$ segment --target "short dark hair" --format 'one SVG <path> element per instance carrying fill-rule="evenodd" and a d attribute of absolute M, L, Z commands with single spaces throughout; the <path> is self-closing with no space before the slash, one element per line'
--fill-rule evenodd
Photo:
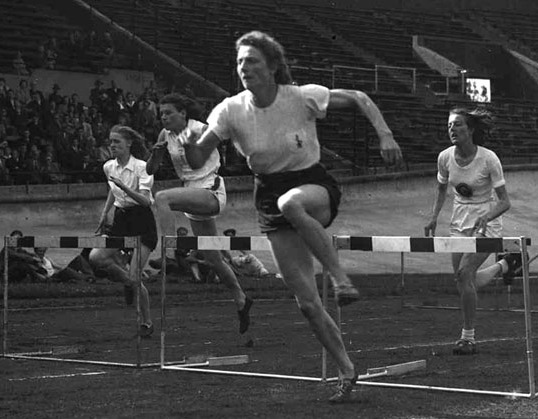
<path fill-rule="evenodd" d="M 23 236 L 23 235 L 22 231 L 18 230 L 13 230 L 10 234 L 11 237 L 16 236 Z"/>
<path fill-rule="evenodd" d="M 169 104 L 173 105 L 178 112 L 185 110 L 187 119 L 193 119 L 200 120 L 201 116 L 197 109 L 195 101 L 187 96 L 176 93 L 172 93 L 165 95 L 160 99 L 159 104 L 161 105 L 165 104 Z"/>
<path fill-rule="evenodd" d="M 234 228 L 231 228 L 224 230 L 223 234 L 226 236 L 235 236 L 236 234 L 236 230 Z"/>

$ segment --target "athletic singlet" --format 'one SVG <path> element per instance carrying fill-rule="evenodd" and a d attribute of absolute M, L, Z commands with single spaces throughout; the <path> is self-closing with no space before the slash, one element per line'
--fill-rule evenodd
<path fill-rule="evenodd" d="M 187 162 L 183 144 L 192 131 L 196 138 L 200 138 L 206 126 L 202 123 L 198 121 L 190 119 L 187 124 L 186 128 L 178 134 L 176 134 L 169 130 L 163 129 L 164 135 L 167 142 L 167 149 L 170 155 L 175 171 L 178 177 L 184 182 L 186 187 L 210 188 L 214 185 L 218 170 L 220 166 L 220 156 L 218 150 L 214 150 L 207 161 L 201 168 L 193 170 Z"/>
<path fill-rule="evenodd" d="M 247 90 L 225 100 L 215 107 L 208 119 L 209 128 L 222 140 L 231 139 L 238 150 L 247 160 L 248 165 L 255 174 L 266 174 L 294 170 L 303 170 L 319 162 L 320 156 L 320 148 L 316 130 L 316 120 L 325 117 L 330 95 L 329 88 L 317 85 L 296 86 L 292 85 L 278 85 L 277 95 L 273 103 L 266 108 L 255 107 L 252 93 Z"/>

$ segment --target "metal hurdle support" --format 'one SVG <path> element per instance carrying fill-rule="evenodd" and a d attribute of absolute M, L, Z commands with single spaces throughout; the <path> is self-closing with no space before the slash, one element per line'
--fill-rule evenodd
<path fill-rule="evenodd" d="M 490 238 L 454 237 L 403 237 L 381 236 L 366 237 L 334 236 L 334 242 L 337 250 L 355 250 L 373 252 L 397 252 L 402 254 L 411 252 L 442 253 L 498 253 L 502 252 L 521 253 L 522 259 L 522 269 L 524 301 L 526 352 L 529 393 L 495 391 L 475 389 L 444 387 L 377 382 L 358 381 L 362 385 L 410 389 L 467 393 L 508 397 L 533 398 L 537 396 L 534 372 L 534 364 L 532 338 L 531 298 L 529 274 L 529 264 L 527 247 L 530 243 L 530 239 L 523 237 Z M 403 285 L 403 255 L 402 257 L 402 281 Z"/>
<path fill-rule="evenodd" d="M 259 373 L 243 371 L 235 371 L 205 368 L 209 366 L 238 365 L 250 362 L 249 356 L 243 355 L 211 358 L 204 362 L 178 365 L 174 365 L 166 362 L 165 357 L 166 317 L 166 268 L 165 257 L 167 248 L 176 248 L 188 250 L 240 250 L 271 251 L 269 240 L 264 236 L 249 236 L 239 237 L 217 236 L 186 236 L 182 237 L 170 236 L 163 236 L 161 242 L 162 268 L 161 306 L 162 310 L 161 321 L 161 369 L 166 370 L 252 377 L 294 380 L 316 382 L 329 382 L 338 380 L 338 377 L 327 377 L 327 363 L 326 350 L 322 348 L 322 376 L 317 377 L 267 373 Z M 366 374 L 358 375 L 361 381 L 387 376 L 400 375 L 426 368 L 425 360 L 418 361 L 383 367 L 368 370 Z M 323 302 L 325 307 L 328 299 L 328 285 L 329 277 L 328 272 L 324 270 L 323 275 Z M 340 308 L 337 308 L 337 321 L 340 325 Z"/>
<path fill-rule="evenodd" d="M 8 295 L 9 285 L 7 248 L 26 247 L 69 248 L 73 249 L 80 248 L 130 248 L 137 249 L 138 258 L 137 262 L 140 267 L 140 237 L 112 237 L 94 236 L 90 237 L 62 236 L 58 237 L 50 236 L 35 236 L 15 237 L 5 236 L 4 241 L 4 248 L 6 252 L 4 259 L 3 315 L 2 330 L 3 334 L 2 345 L 2 358 L 48 361 L 122 367 L 132 367 L 137 368 L 158 366 L 158 364 L 142 364 L 140 360 L 140 349 L 141 339 L 138 333 L 136 343 L 137 358 L 136 363 L 109 362 L 105 361 L 72 359 L 61 358 L 55 355 L 71 353 L 78 353 L 76 348 L 64 347 L 43 352 L 10 353 L 8 349 L 8 322 L 9 302 Z M 137 322 L 137 331 L 140 327 L 140 299 L 141 271 L 138 269 L 137 282 L 139 288 L 136 300 Z"/>

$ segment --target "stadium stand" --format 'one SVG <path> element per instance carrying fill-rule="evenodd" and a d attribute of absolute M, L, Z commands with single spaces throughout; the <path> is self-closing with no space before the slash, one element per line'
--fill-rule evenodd
<path fill-rule="evenodd" d="M 193 1 L 145 0 L 91 0 L 70 2 L 73 7 L 87 5 L 94 15 L 101 14 L 107 22 L 76 18 L 62 9 L 60 2 L 46 1 L 34 3 L 11 0 L 1 0 L 0 34 L 4 42 L 0 52 L 0 73 L 18 75 L 19 84 L 0 82 L 0 184 L 16 184 L 101 181 L 100 166 L 107 153 L 106 137 L 108 128 L 119 121 L 130 124 L 144 133 L 150 147 L 160 127 L 156 103 L 163 93 L 175 90 L 199 99 L 208 111 L 219 98 L 200 95 L 187 81 L 180 85 L 156 64 L 149 67 L 134 53 L 133 44 L 143 42 L 231 95 L 240 88 L 235 72 L 233 42 L 238 35 L 252 29 L 267 31 L 283 41 L 295 81 L 299 84 L 317 83 L 333 87 L 361 89 L 370 94 L 379 105 L 402 147 L 408 169 L 432 164 L 437 154 L 446 144 L 446 113 L 454 105 L 485 106 L 496 114 L 498 127 L 491 135 L 491 145 L 503 160 L 531 162 L 538 157 L 536 102 L 530 97 L 519 97 L 516 90 L 500 84 L 504 76 L 491 71 L 490 77 L 498 84 L 491 103 L 473 104 L 463 96 L 462 77 L 448 77 L 425 63 L 413 49 L 413 36 L 447 40 L 457 48 L 466 43 L 504 48 L 519 45 L 532 56 L 538 45 L 535 34 L 538 29 L 534 14 L 514 11 L 417 12 L 399 9 L 346 10 L 313 5 L 307 8 L 273 2 L 222 1 L 212 0 L 203 2 L 203 7 Z M 363 116 L 350 113 L 336 113 L 319 124 L 324 163 L 344 175 L 386 171 L 374 146 L 374 132 Z M 81 99 L 59 86 L 53 91 L 38 91 L 32 81 L 32 72 L 41 68 L 94 74 L 97 81 L 111 68 L 152 71 L 157 82 L 141 94 L 105 95 L 108 86 L 99 86 L 90 102 L 90 91 Z M 226 164 L 222 170 L 225 175 L 249 174 L 243 160 L 229 147 L 222 150 Z M 157 177 L 164 179 L 171 174 L 169 165 Z M 118 27 L 132 38 L 130 43 L 118 34 Z"/>

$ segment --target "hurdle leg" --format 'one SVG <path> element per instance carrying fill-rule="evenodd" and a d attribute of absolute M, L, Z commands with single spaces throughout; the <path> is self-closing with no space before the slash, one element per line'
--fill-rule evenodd
<path fill-rule="evenodd" d="M 165 261 L 166 251 L 165 241 L 164 237 L 161 237 L 161 302 L 161 321 L 160 344 L 160 365 L 162 369 L 165 364 L 165 346 L 166 324 L 166 310 L 165 306 L 166 302 L 166 259 Z"/>
<path fill-rule="evenodd" d="M 326 268 L 323 266 L 322 275 L 322 297 L 323 307 L 326 308 L 328 307 L 328 288 L 329 274 Z M 327 352 L 324 346 L 322 346 L 322 371 L 321 378 L 324 382 L 327 378 Z"/>
<path fill-rule="evenodd" d="M 3 276 L 4 282 L 4 286 L 3 293 L 4 291 L 3 300 L 4 304 L 3 311 L 2 332 L 3 330 L 2 351 L 3 356 L 8 353 L 7 348 L 7 342 L 8 320 L 8 258 L 8 241 L 7 237 L 4 237 L 4 272 Z"/>
<path fill-rule="evenodd" d="M 521 240 L 521 251 L 523 274 L 523 286 L 524 298 L 525 320 L 526 343 L 527 355 L 527 360 L 529 384 L 529 390 L 531 397 L 535 397 L 536 393 L 534 371 L 533 346 L 532 335 L 531 299 L 529 275 L 529 269 L 526 240 L 522 237 Z"/>

